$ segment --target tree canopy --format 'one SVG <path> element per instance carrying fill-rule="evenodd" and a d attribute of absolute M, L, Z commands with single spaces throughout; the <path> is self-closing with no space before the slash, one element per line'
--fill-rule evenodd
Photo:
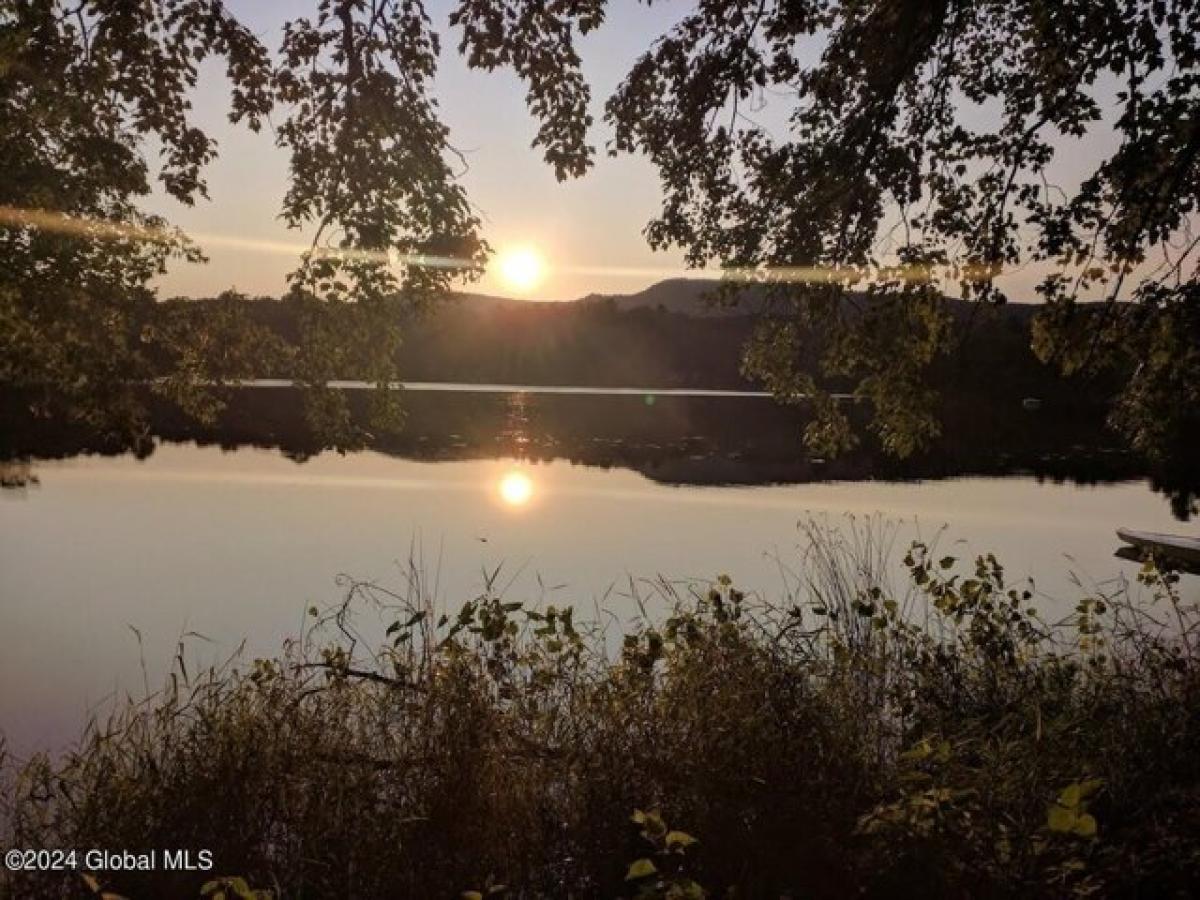
<path fill-rule="evenodd" d="M 0 8 L 0 251 L 6 262 L 0 278 L 0 383 L 48 386 L 70 398 L 74 413 L 131 428 L 141 416 L 131 384 L 149 381 L 202 416 L 214 409 L 206 383 L 253 375 L 264 354 L 282 352 L 268 333 L 237 317 L 236 303 L 187 318 L 181 327 L 155 327 L 151 282 L 172 257 L 203 258 L 187 236 L 139 210 L 138 201 L 150 193 L 152 169 L 165 192 L 186 205 L 205 197 L 204 167 L 215 155 L 215 142 L 193 123 L 188 95 L 206 58 L 221 57 L 231 84 L 230 118 L 258 131 L 272 110 L 283 110 L 274 139 L 290 152 L 290 184 L 280 213 L 289 226 L 313 225 L 317 237 L 291 277 L 293 292 L 306 309 L 304 336 L 293 363 L 313 392 L 313 409 L 336 443 L 344 440 L 345 408 L 324 386 L 348 354 L 381 385 L 393 377 L 402 313 L 446 291 L 454 274 L 478 272 L 487 250 L 449 157 L 448 136 L 429 91 L 439 45 L 419 2 L 320 2 L 314 18 L 290 21 L 275 56 L 217 0 L 152 0 L 148 2 L 17 0 Z M 156 167 L 147 158 L 153 145 L 159 152 Z"/>
<path fill-rule="evenodd" d="M 1004 275 L 1024 266 L 1043 273 L 1034 347 L 1066 375 L 1082 377 L 1114 365 L 1127 373 L 1111 418 L 1135 446 L 1152 455 L 1178 454 L 1200 397 L 1200 299 L 1193 228 L 1200 194 L 1200 5 L 1193 0 L 694 0 L 669 32 L 653 37 L 604 107 L 609 153 L 644 155 L 661 176 L 663 207 L 644 232 L 654 248 L 681 247 L 691 264 L 727 268 L 726 300 L 745 282 L 766 282 L 771 301 L 745 354 L 744 369 L 786 400 L 813 402 L 816 413 L 807 438 L 829 450 L 856 440 L 845 413 L 820 388 L 828 376 L 854 381 L 884 445 L 901 455 L 936 437 L 939 428 L 926 371 L 1007 296 Z M 314 0 L 313 16 L 289 21 L 277 54 L 262 45 L 218 0 L 10 0 L 0 12 L 0 255 L 0 382 L 49 384 L 109 408 L 131 378 L 148 377 L 151 359 L 168 358 L 183 376 L 164 380 L 184 398 L 218 356 L 217 379 L 250 370 L 267 337 L 231 321 L 172 330 L 142 328 L 152 279 L 173 255 L 198 256 L 185 237 L 137 207 L 150 188 L 149 146 L 159 151 L 158 177 L 166 191 L 187 204 L 201 197 L 214 143 L 192 124 L 186 94 L 206 56 L 224 58 L 231 83 L 230 117 L 257 130 L 273 109 L 283 115 L 274 139 L 291 153 L 291 182 L 281 213 L 287 223 L 313 225 L 318 238 L 293 275 L 292 292 L 309 312 L 299 370 L 335 420 L 337 401 L 319 389 L 350 353 L 383 383 L 393 371 L 400 313 L 446 292 L 453 276 L 478 274 L 488 251 L 455 171 L 455 157 L 431 91 L 439 38 L 420 0 Z M 606 23 L 606 0 L 457 0 L 449 19 L 461 52 L 473 68 L 512 70 L 522 79 L 538 128 L 534 144 L 561 179 L 585 175 L 597 152 L 592 96 L 579 53 L 579 40 Z M 1083 139 L 1107 150 L 1077 183 L 1055 183 L 1056 163 Z M 952 316 L 943 299 L 949 291 L 977 301 L 978 322 Z M 817 371 L 796 364 L 814 332 L 825 349 Z"/>

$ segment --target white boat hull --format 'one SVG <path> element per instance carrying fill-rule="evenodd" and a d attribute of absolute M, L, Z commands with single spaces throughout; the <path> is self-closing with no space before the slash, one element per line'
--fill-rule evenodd
<path fill-rule="evenodd" d="M 1163 559 L 1183 564 L 1189 568 L 1200 568 L 1200 539 L 1177 535 L 1137 531 L 1132 529 L 1118 528 L 1116 534 L 1122 541 L 1142 550 L 1149 551 Z"/>

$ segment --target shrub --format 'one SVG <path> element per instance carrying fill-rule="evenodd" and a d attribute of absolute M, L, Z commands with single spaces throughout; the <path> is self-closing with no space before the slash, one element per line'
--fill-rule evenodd
<path fill-rule="evenodd" d="M 904 558 L 909 581 L 897 590 L 888 579 L 895 529 L 873 520 L 842 529 L 807 522 L 805 553 L 780 600 L 746 596 L 722 576 L 709 585 L 634 584 L 665 612 L 643 614 L 619 635 L 577 622 L 570 607 L 535 607 L 504 598 L 492 585 L 453 616 L 437 616 L 416 569 L 403 591 L 350 582 L 342 605 L 321 615 L 276 658 L 232 663 L 189 677 L 182 655 L 164 690 L 89 726 L 77 748 L 61 757 L 6 762 L 2 794 L 7 847 L 209 848 L 218 867 L 213 872 L 6 874 L 13 897 L 57 897 L 106 891 L 130 898 L 257 894 L 278 897 L 939 897 L 1184 896 L 1200 879 L 1200 690 L 1194 610 L 1182 601 L 1176 576 L 1147 564 L 1140 589 L 1086 594 L 1067 621 L 1048 624 L 990 555 L 966 565 L 916 543 Z M 391 619 L 383 646 L 368 654 L 351 626 L 366 605 Z"/>

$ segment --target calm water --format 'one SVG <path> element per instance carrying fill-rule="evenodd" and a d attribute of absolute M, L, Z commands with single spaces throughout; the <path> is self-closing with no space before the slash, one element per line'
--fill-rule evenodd
<path fill-rule="evenodd" d="M 1195 527 L 1177 522 L 1168 499 L 1116 462 L 1085 465 L 1079 480 L 1063 476 L 1051 451 L 1045 464 L 1050 474 L 958 474 L 997 468 L 967 452 L 912 464 L 948 477 L 883 480 L 862 459 L 833 464 L 797 459 L 794 422 L 767 401 L 751 398 L 688 398 L 692 408 L 674 408 L 683 398 L 543 398 L 505 393 L 412 408 L 404 445 L 346 455 L 302 453 L 260 407 L 219 434 L 190 434 L 195 443 L 160 442 L 144 460 L 111 447 L 101 456 L 85 436 L 42 435 L 47 449 L 8 471 L 37 481 L 0 494 L 0 726 L 17 748 L 58 744 L 76 734 L 83 713 L 120 690 L 141 690 L 138 629 L 152 683 L 162 674 L 184 632 L 199 632 L 209 640 L 190 639 L 195 660 L 216 659 L 246 639 L 251 653 L 268 653 L 301 625 L 305 608 L 339 600 L 338 573 L 395 585 L 416 541 L 444 603 L 452 608 L 480 590 L 484 571 L 498 567 L 511 597 L 602 606 L 619 617 L 630 615 L 629 576 L 709 579 L 726 572 L 742 587 L 771 594 L 782 588 L 777 562 L 797 560 L 797 522 L 810 515 L 881 514 L 906 521 L 902 541 L 950 525 L 940 544 L 954 554 L 994 550 L 1013 576 L 1032 575 L 1052 608 L 1074 597 L 1070 571 L 1096 581 L 1134 574 L 1137 567 L 1114 557 L 1116 525 L 1188 533 Z"/>

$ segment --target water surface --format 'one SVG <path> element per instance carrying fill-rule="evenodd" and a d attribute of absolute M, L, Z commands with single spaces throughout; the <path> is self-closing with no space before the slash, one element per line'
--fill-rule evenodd
<path fill-rule="evenodd" d="M 342 455 L 296 444 L 286 403 L 262 401 L 215 432 L 175 433 L 169 420 L 144 458 L 79 433 L 45 435 L 42 454 L 25 452 L 18 469 L 26 486 L 0 492 L 0 726 L 17 747 L 57 745 L 74 734 L 85 711 L 119 691 L 142 689 L 141 651 L 151 682 L 157 682 L 186 631 L 195 660 L 216 659 L 245 639 L 251 654 L 269 653 L 300 628 L 306 607 L 339 600 L 338 574 L 396 585 L 414 546 L 448 608 L 474 596 L 494 570 L 512 598 L 578 604 L 585 613 L 632 616 L 631 577 L 709 580 L 725 572 L 744 588 L 770 595 L 782 591 L 780 567 L 797 563 L 797 522 L 809 516 L 880 515 L 906 520 L 902 540 L 937 535 L 949 554 L 994 551 L 1015 579 L 1031 575 L 1047 609 L 1061 613 L 1078 594 L 1070 573 L 1094 582 L 1133 576 L 1137 566 L 1114 557 L 1116 526 L 1184 532 L 1167 499 L 1116 455 L 1037 451 L 1038 428 L 991 456 L 953 446 L 900 472 L 870 457 L 826 462 L 799 452 L 794 414 L 757 398 L 544 397 L 502 392 L 474 397 L 438 396 L 432 406 L 412 405 L 404 437 L 380 448 Z M 1081 461 L 1074 476 L 1063 468 L 1072 457 Z"/>

